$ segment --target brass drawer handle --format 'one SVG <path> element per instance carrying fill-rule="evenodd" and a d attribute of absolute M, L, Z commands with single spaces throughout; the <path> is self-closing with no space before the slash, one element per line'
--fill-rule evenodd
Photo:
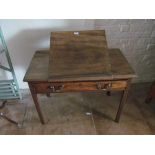
<path fill-rule="evenodd" d="M 59 92 L 63 91 L 64 85 L 59 85 L 55 86 L 49 86 L 49 89 L 53 91 L 51 92 Z"/>
<path fill-rule="evenodd" d="M 104 90 L 105 91 L 110 88 L 111 88 L 112 84 L 110 83 L 105 83 L 97 82 L 96 85 L 97 83 L 97 88 L 100 90 Z"/>

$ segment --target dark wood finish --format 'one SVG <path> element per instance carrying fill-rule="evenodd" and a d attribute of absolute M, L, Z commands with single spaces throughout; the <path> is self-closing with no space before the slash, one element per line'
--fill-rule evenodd
<path fill-rule="evenodd" d="M 119 49 L 107 49 L 107 44 L 105 35 L 105 31 L 81 31 L 75 32 L 72 31 L 68 32 L 53 32 L 51 35 L 51 46 L 49 51 L 37 51 L 34 56 L 24 78 L 24 81 L 28 82 L 35 105 L 41 122 L 44 124 L 44 120 L 41 112 L 37 97 L 37 94 L 42 93 L 50 97 L 50 93 L 76 92 L 91 91 L 105 91 L 109 92 L 115 90 L 119 90 L 124 91 L 118 110 L 115 120 L 117 122 L 119 121 L 123 106 L 126 100 L 127 94 L 129 87 L 130 79 L 136 77 L 134 72 L 125 58 Z"/>
<path fill-rule="evenodd" d="M 109 73 L 110 69 L 108 53 L 107 49 L 107 45 L 104 31 L 79 31 L 77 32 L 71 31 L 69 32 L 55 32 L 51 33 L 51 45 L 49 61 L 49 80 L 60 78 L 62 79 L 66 77 L 75 77 L 80 79 L 82 75 L 83 76 L 87 77 L 91 76 L 95 74 L 100 74 L 104 75 Z"/>
<path fill-rule="evenodd" d="M 123 90 L 123 92 L 119 106 L 118 110 L 116 115 L 115 122 L 119 122 L 120 118 L 124 105 L 125 101 L 126 102 L 129 89 L 131 81 L 131 79 L 129 79 L 127 83 L 127 85 L 126 89 Z"/>
<path fill-rule="evenodd" d="M 108 48 L 107 45 L 105 30 L 88 30 L 86 31 L 63 31 L 51 32 L 50 44 L 50 48 L 52 48 L 56 46 L 63 46 L 64 48 L 68 48 L 74 50 L 75 50 L 76 47 L 95 47 Z M 75 46 L 75 48 L 71 48 L 74 46 Z"/>
<path fill-rule="evenodd" d="M 82 82 L 52 82 L 36 82 L 32 83 L 33 88 L 35 88 L 36 92 L 39 93 L 46 93 L 63 92 L 68 92 L 85 91 L 98 91 L 102 90 L 106 91 L 111 90 L 124 90 L 126 88 L 127 84 L 126 80 L 121 80 L 123 81 L 100 81 Z"/>
<path fill-rule="evenodd" d="M 127 75 L 127 73 L 123 75 L 120 75 L 120 79 L 117 75 L 117 78 L 113 78 L 109 75 L 109 80 L 106 78 L 101 79 L 92 81 L 92 79 L 88 81 L 71 81 L 71 82 L 67 80 L 66 81 L 62 81 L 56 80 L 58 81 L 48 82 L 47 76 L 48 78 L 48 57 L 49 59 L 48 51 L 37 51 L 34 56 L 31 63 L 29 68 L 25 76 L 24 81 L 28 81 L 29 83 L 29 87 L 30 87 L 34 102 L 36 106 L 40 120 L 41 120 L 42 124 L 44 124 L 44 120 L 38 103 L 37 94 L 40 93 L 44 93 L 50 95 L 51 92 L 53 92 L 52 89 L 49 89 L 50 86 L 61 85 L 65 85 L 64 89 L 58 92 L 82 91 L 102 91 L 97 88 L 97 82 L 104 83 L 112 83 L 111 89 L 106 89 L 106 91 L 110 90 L 123 90 L 124 92 L 118 110 L 115 120 L 117 123 L 119 120 L 125 99 L 124 99 L 127 95 L 127 89 L 126 91 L 127 85 L 127 80 L 130 79 L 136 76 L 132 73 Z M 110 50 L 110 54 L 108 55 L 115 57 L 114 61 L 112 61 L 111 61 L 113 65 L 112 67 L 114 71 L 117 67 L 116 62 L 117 57 L 121 56 L 120 51 L 116 50 Z M 35 63 L 39 61 L 38 60 L 43 63 L 43 66 L 39 65 L 38 67 Z M 123 74 L 123 67 L 121 67 L 119 71 Z M 40 77 L 38 76 L 40 73 Z M 125 61 L 124 62 L 126 65 Z M 124 77 L 123 79 L 121 78 Z"/>
<path fill-rule="evenodd" d="M 33 87 L 31 83 L 27 83 L 29 84 L 29 86 L 31 93 L 35 106 L 38 113 L 38 115 L 42 124 L 44 124 L 45 123 L 43 117 L 40 107 L 39 103 L 38 102 L 37 93 L 35 89 Z"/>
<path fill-rule="evenodd" d="M 59 49 L 63 47 L 58 47 L 54 49 L 54 46 L 52 50 L 54 51 L 56 51 L 51 54 L 52 57 L 49 62 L 49 80 L 52 81 L 53 79 L 62 78 L 60 79 L 67 78 L 81 78 L 81 76 L 84 77 L 91 77 L 95 75 L 97 75 L 101 77 L 103 75 L 109 74 L 111 69 L 109 63 L 108 65 L 109 61 L 108 51 L 101 48 L 93 48 L 95 47 L 84 48 L 80 49 L 80 48 L 75 51 L 71 51 L 67 49 L 63 50 Z"/>
<path fill-rule="evenodd" d="M 24 78 L 24 81 L 28 82 L 29 81 L 48 81 L 48 74 L 49 58 L 49 51 L 47 50 L 43 51 L 36 51 L 36 53 L 34 55 L 28 68 Z"/>
<path fill-rule="evenodd" d="M 89 81 L 96 80 L 94 81 L 101 80 L 106 80 L 127 79 L 136 77 L 136 76 L 133 70 L 130 66 L 130 65 L 122 54 L 120 50 L 118 49 L 108 49 L 109 55 L 109 63 L 111 66 L 111 73 L 108 75 L 103 75 L 102 77 L 97 75 L 93 75 L 88 77 L 84 76 L 85 77 L 81 76 L 80 78 L 74 77 L 64 77 L 62 78 L 58 77 L 55 79 L 49 80 L 53 82 L 79 81 Z M 49 59 L 49 51 L 47 50 L 43 51 L 37 51 L 34 55 L 26 73 L 24 79 L 25 82 L 45 81 L 48 82 L 48 77 Z"/>

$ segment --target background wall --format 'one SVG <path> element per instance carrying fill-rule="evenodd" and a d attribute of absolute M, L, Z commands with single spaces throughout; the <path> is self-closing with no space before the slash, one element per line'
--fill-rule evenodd
<path fill-rule="evenodd" d="M 155 20 L 139 19 L 130 20 L 124 19 L 126 20 L 95 20 L 95 29 L 105 29 L 107 34 L 108 46 L 111 48 L 120 48 L 131 65 L 137 74 L 139 78 L 134 79 L 134 82 L 147 82 L 151 81 L 155 79 Z"/>
<path fill-rule="evenodd" d="M 133 67 L 139 77 L 133 81 L 138 82 L 145 82 L 152 81 L 155 77 L 155 20 L 126 20 L 128 19 L 122 20 L 115 20 L 117 19 L 109 20 L 70 20 L 65 19 L 61 20 L 0 20 L 0 24 L 2 28 L 4 35 L 9 51 L 15 71 L 19 85 L 21 89 L 27 88 L 27 84 L 23 82 L 23 78 L 27 68 L 33 55 L 36 50 L 41 49 L 45 49 L 49 48 L 50 31 L 65 30 L 73 30 L 96 29 L 105 29 L 107 34 L 108 46 L 110 48 L 120 48 L 130 63 Z"/>

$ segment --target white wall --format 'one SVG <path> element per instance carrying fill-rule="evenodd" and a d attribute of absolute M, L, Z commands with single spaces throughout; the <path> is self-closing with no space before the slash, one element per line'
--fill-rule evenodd
<path fill-rule="evenodd" d="M 146 19 L 138 20 L 127 20 L 129 19 L 121 20 L 99 20 L 101 19 L 95 20 L 68 20 L 62 19 L 64 20 L 0 20 L 0 24 L 2 28 L 4 35 L 9 51 L 15 71 L 20 88 L 27 88 L 27 84 L 23 82 L 23 78 L 27 68 L 33 55 L 36 50 L 40 49 L 49 48 L 50 34 L 51 31 L 64 30 L 71 30 L 94 29 L 105 29 L 106 31 L 108 43 L 109 48 L 120 48 L 130 63 L 133 67 L 139 77 L 134 81 L 139 82 L 143 82 L 152 81 L 155 77 L 155 20 L 144 20 Z"/>
<path fill-rule="evenodd" d="M 16 75 L 19 85 L 20 89 L 28 88 L 27 83 L 23 83 L 23 78 L 33 55 L 36 50 L 41 49 L 49 49 L 50 33 L 51 31 L 64 30 L 68 30 L 93 29 L 94 25 L 94 21 L 92 20 L 46 20 L 42 19 L 44 20 L 0 20 L 0 24 L 7 44 L 12 61 Z"/>
<path fill-rule="evenodd" d="M 155 20 L 147 19 L 121 19 L 105 20 L 97 19 L 99 20 L 95 20 L 95 29 L 105 29 L 109 48 L 120 48 L 123 53 L 135 71 L 138 76 L 139 77 L 132 80 L 135 82 L 152 82 L 155 78 Z"/>

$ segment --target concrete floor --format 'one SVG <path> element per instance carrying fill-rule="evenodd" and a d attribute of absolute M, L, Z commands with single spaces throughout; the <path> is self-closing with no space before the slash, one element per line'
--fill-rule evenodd
<path fill-rule="evenodd" d="M 131 87 L 126 105 L 125 106 L 119 123 L 115 123 L 114 120 L 117 110 L 121 95 L 121 92 L 112 92 L 112 96 L 106 96 L 105 93 L 74 93 L 52 94 L 52 98 L 48 98 L 44 95 L 39 95 L 40 104 L 46 121 L 46 125 L 41 125 L 35 108 L 30 94 L 27 92 L 23 92 L 23 98 L 21 101 L 19 100 L 8 101 L 6 107 L 1 111 L 5 112 L 8 116 L 22 124 L 21 129 L 5 120 L 0 119 L 0 134 L 52 134 L 56 134 L 61 135 L 67 134 L 82 135 L 80 134 L 89 135 L 104 134 L 108 135 L 133 134 L 155 134 L 155 99 L 149 104 L 144 103 L 145 98 L 150 86 L 150 83 L 144 83 L 142 84 L 133 84 Z"/>

